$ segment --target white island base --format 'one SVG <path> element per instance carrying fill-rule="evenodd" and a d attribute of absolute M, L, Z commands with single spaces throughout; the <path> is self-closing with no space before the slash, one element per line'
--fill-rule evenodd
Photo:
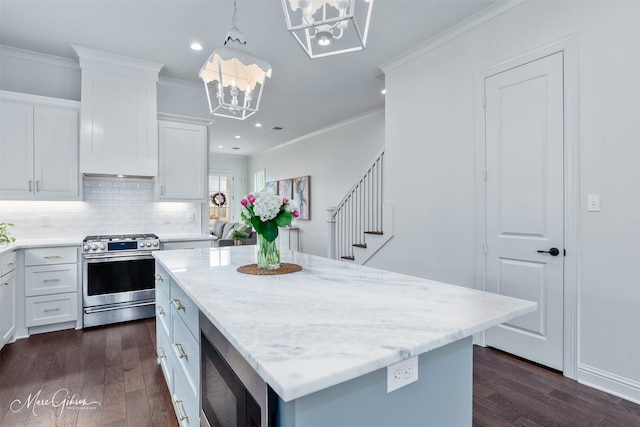
<path fill-rule="evenodd" d="M 387 372 L 385 368 L 289 402 L 278 401 L 279 427 L 430 427 L 472 426 L 472 397 L 473 363 L 472 341 L 469 337 L 420 355 L 418 365 L 418 381 L 407 385 L 390 393 L 386 393 Z"/>
<path fill-rule="evenodd" d="M 158 359 L 163 368 L 178 417 L 183 426 L 197 425 L 205 398 L 208 406 L 217 399 L 217 391 L 202 396 L 201 378 L 209 377 L 206 368 L 201 373 L 201 350 L 208 325 L 229 344 L 242 362 L 236 368 L 225 355 L 233 374 L 242 377 L 240 366 L 245 364 L 265 390 L 269 387 L 277 396 L 276 421 L 270 408 L 261 427 L 468 427 L 472 426 L 473 334 L 534 311 L 536 303 L 289 251 L 282 252 L 281 261 L 301 265 L 302 272 L 272 276 L 240 274 L 237 268 L 255 262 L 255 247 L 239 247 L 157 252 L 152 255 L 156 258 L 156 287 Z M 416 356 L 418 360 L 417 381 L 387 394 L 387 367 L 408 363 Z M 226 414 L 230 405 L 221 397 L 217 402 Z M 208 367 L 208 353 L 205 349 L 202 366 Z M 270 394 L 263 392 L 250 393 L 256 397 Z"/>

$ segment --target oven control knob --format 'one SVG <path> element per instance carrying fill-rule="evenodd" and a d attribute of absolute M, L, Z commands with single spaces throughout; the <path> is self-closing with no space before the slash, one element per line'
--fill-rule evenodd
<path fill-rule="evenodd" d="M 154 241 L 153 244 L 154 247 L 157 247 L 158 246 L 158 242 L 156 241 Z"/>
<path fill-rule="evenodd" d="M 99 246 L 100 250 L 103 250 L 107 247 L 103 244 L 100 244 Z"/>
<path fill-rule="evenodd" d="M 149 247 L 151 247 L 152 243 L 151 245 L 151 242 L 146 242 L 146 246 Z"/>
<path fill-rule="evenodd" d="M 89 251 L 90 247 L 88 245 L 84 245 L 86 246 L 83 246 L 83 251 Z"/>
<path fill-rule="evenodd" d="M 92 251 L 93 250 L 97 250 L 98 249 L 98 245 L 95 244 L 91 246 Z"/>

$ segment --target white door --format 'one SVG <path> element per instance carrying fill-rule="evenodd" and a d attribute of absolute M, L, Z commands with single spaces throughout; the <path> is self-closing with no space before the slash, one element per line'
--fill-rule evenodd
<path fill-rule="evenodd" d="M 538 311 L 487 331 L 486 344 L 558 370 L 563 370 L 563 271 L 564 267 L 563 222 L 564 183 L 563 176 L 563 53 L 559 52 L 485 78 L 486 171 L 487 291 L 534 301 L 538 304 Z"/>

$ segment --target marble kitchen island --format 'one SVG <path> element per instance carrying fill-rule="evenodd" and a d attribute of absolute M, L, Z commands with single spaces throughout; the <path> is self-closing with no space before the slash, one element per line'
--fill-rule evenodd
<path fill-rule="evenodd" d="M 169 275 L 172 283 L 191 299 L 197 308 L 230 343 L 278 396 L 278 426 L 285 427 L 472 426 L 472 335 L 536 310 L 535 303 L 428 280 L 284 250 L 280 261 L 302 265 L 302 271 L 285 275 L 257 276 L 237 272 L 238 267 L 255 262 L 255 245 L 224 248 L 160 251 L 153 254 L 158 263 L 157 268 Z M 393 382 L 394 372 L 388 381 L 387 367 L 418 355 L 417 381 L 387 394 L 387 381 Z"/>

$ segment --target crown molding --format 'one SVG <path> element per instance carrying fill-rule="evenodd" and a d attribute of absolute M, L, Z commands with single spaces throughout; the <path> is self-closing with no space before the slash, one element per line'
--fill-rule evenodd
<path fill-rule="evenodd" d="M 21 49 L 3 45 L 0 45 L 0 56 L 12 57 L 19 59 L 49 64 L 69 68 L 78 70 L 80 69 L 78 61 L 72 59 L 46 54 L 38 52 Z"/>
<path fill-rule="evenodd" d="M 464 34 L 488 22 L 514 8 L 526 2 L 528 0 L 509 0 L 495 3 L 472 16 L 445 30 L 399 56 L 385 63 L 378 67 L 385 73 L 390 71 Z"/>

